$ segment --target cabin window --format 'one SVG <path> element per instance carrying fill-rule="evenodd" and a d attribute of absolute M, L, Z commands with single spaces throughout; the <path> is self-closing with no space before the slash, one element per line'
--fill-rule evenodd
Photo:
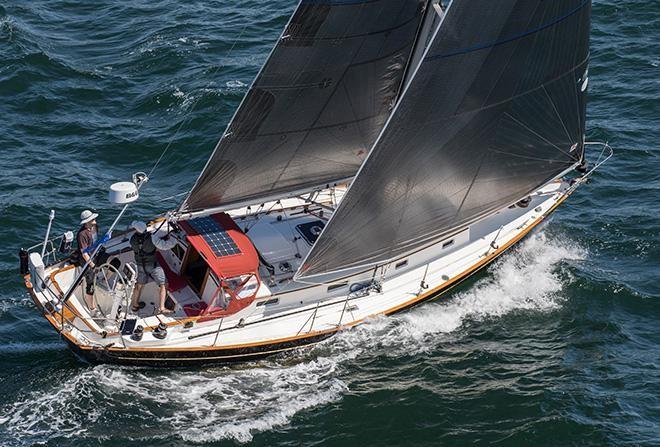
<path fill-rule="evenodd" d="M 347 281 L 342 283 L 334 284 L 327 287 L 327 292 L 330 292 L 344 287 L 348 285 Z"/>
<path fill-rule="evenodd" d="M 455 239 L 451 239 L 451 240 L 443 242 L 442 246 L 442 250 L 443 249 L 447 248 L 453 245 L 455 241 L 453 240 Z"/>
<path fill-rule="evenodd" d="M 279 303 L 279 299 L 277 298 L 273 298 L 275 299 L 271 299 L 264 301 L 258 302 L 256 305 L 257 307 L 262 306 L 267 306 L 274 305 Z"/>
<path fill-rule="evenodd" d="M 185 250 L 178 244 L 176 244 L 172 249 L 172 251 L 174 254 L 179 260 L 179 261 L 183 260 L 184 254 L 185 254 Z"/>
<path fill-rule="evenodd" d="M 188 251 L 188 255 L 186 264 L 183 270 L 183 275 L 192 289 L 199 293 L 201 293 L 203 285 L 209 269 L 207 263 L 200 255 L 198 251 L 191 246 Z"/>
<path fill-rule="evenodd" d="M 406 258 L 406 260 L 396 263 L 395 268 L 396 269 L 398 269 L 404 267 L 408 265 L 408 261 Z"/>
<path fill-rule="evenodd" d="M 230 291 L 235 298 L 241 299 L 253 297 L 256 294 L 259 284 L 258 280 L 254 274 L 246 274 L 222 280 L 223 288 Z"/>

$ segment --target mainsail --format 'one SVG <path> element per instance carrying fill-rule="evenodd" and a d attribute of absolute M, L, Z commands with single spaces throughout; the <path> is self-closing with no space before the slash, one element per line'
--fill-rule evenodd
<path fill-rule="evenodd" d="M 189 195 L 181 207 L 181 211 L 192 211 L 219 206 L 249 202 L 342 180 L 355 175 L 385 123 L 400 91 L 403 77 L 424 13 L 426 0 L 302 0 L 265 65 L 255 80 Z"/>
<path fill-rule="evenodd" d="M 411 81 L 349 190 L 297 274 L 298 279 L 314 281 L 314 276 L 380 264 L 401 257 L 438 242 L 493 212 L 519 200 L 581 161 L 583 157 L 591 0 L 453 0 L 447 11 Z"/>

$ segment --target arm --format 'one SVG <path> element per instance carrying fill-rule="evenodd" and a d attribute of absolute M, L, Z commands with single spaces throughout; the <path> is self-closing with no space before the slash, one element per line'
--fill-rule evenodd
<path fill-rule="evenodd" d="M 85 261 L 85 262 L 89 262 L 90 267 L 94 269 L 95 265 L 90 256 L 88 253 L 83 252 L 82 255 L 82 256 Z"/>
<path fill-rule="evenodd" d="M 78 236 L 78 247 L 80 251 L 82 257 L 85 263 L 89 262 L 90 267 L 94 269 L 95 265 L 91 258 L 90 254 L 85 251 L 92 245 L 92 240 L 89 236 L 87 232 L 81 232 Z"/>

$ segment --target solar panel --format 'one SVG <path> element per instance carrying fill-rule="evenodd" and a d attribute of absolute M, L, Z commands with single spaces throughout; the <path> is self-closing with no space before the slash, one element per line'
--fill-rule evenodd
<path fill-rule="evenodd" d="M 241 253 L 241 252 L 224 228 L 213 217 L 201 217 L 186 221 L 204 240 L 209 246 L 217 257 L 233 255 Z"/>

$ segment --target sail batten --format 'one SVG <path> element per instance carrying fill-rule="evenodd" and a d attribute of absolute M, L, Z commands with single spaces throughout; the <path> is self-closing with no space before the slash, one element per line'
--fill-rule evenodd
<path fill-rule="evenodd" d="M 296 275 L 299 281 L 387 262 L 434 243 L 529 194 L 583 160 L 589 34 L 591 2 L 583 0 L 453 0 L 397 105 L 350 188 Z"/>
<path fill-rule="evenodd" d="M 179 211 L 186 212 L 253 200 L 257 202 L 263 197 L 281 194 L 351 177 L 356 173 L 384 124 L 399 93 L 404 71 L 412 51 L 423 13 L 426 0 L 302 0 L 295 11 L 266 63 L 253 83 L 203 171 Z"/>

